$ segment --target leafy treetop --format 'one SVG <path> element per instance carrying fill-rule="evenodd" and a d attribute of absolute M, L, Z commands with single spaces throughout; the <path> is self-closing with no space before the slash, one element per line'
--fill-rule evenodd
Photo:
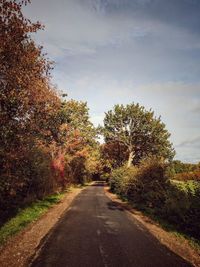
<path fill-rule="evenodd" d="M 109 111 L 105 114 L 104 125 L 102 131 L 104 135 L 106 143 L 113 142 L 118 142 L 125 146 L 127 151 L 129 154 L 128 166 L 130 166 L 132 162 L 136 164 L 144 158 L 151 155 L 156 155 L 164 158 L 165 159 L 172 159 L 174 155 L 174 150 L 169 140 L 170 135 L 165 126 L 160 117 L 155 117 L 154 112 L 150 110 L 148 111 L 142 106 L 133 103 L 125 106 L 123 105 L 115 105 L 113 109 Z"/>

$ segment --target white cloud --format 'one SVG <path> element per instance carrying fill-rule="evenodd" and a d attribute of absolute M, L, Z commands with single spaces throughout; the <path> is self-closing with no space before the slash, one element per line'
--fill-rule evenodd
<path fill-rule="evenodd" d="M 127 43 L 135 44 L 136 48 L 140 44 L 143 37 L 147 37 L 148 42 L 144 39 L 142 46 L 146 44 L 154 49 L 159 50 L 181 49 L 200 49 L 200 39 L 199 35 L 192 34 L 183 28 L 177 27 L 160 20 L 156 17 L 148 16 L 144 17 L 145 14 L 143 9 L 126 13 L 108 13 L 101 11 L 106 8 L 106 4 L 101 1 L 59 0 L 60 1 L 48 0 L 41 1 L 36 0 L 25 8 L 25 13 L 30 16 L 35 20 L 39 20 L 46 25 L 45 31 L 38 34 L 36 38 L 38 41 L 45 45 L 46 49 L 51 56 L 56 57 L 67 55 L 92 54 L 99 51 L 97 49 L 107 46 L 121 46 Z"/>
<path fill-rule="evenodd" d="M 69 96 L 79 100 L 87 101 L 90 108 L 92 120 L 96 125 L 102 121 L 104 111 L 110 110 L 115 103 L 123 103 L 138 102 L 146 107 L 155 110 L 156 115 L 161 115 L 172 135 L 171 139 L 176 146 L 178 158 L 196 160 L 200 157 L 195 148 L 187 145 L 181 147 L 177 145 L 187 140 L 193 140 L 200 133 L 200 81 L 199 76 L 200 36 L 191 30 L 191 25 L 180 27 L 179 20 L 180 12 L 177 11 L 177 23 L 171 23 L 170 18 L 167 14 L 153 13 L 152 9 L 148 9 L 150 0 L 138 0 L 134 2 L 138 5 L 136 9 L 131 8 L 126 10 L 124 2 L 120 0 L 101 1 L 97 0 L 34 0 L 30 6 L 25 8 L 26 14 L 30 15 L 33 19 L 42 21 L 46 26 L 46 30 L 37 34 L 35 38 L 42 43 L 49 54 L 57 63 L 54 73 L 54 82 L 58 84 L 59 89 L 67 92 Z M 116 9 L 111 10 L 107 7 L 110 2 Z M 124 1 L 132 6 L 133 1 Z M 178 6 L 174 4 L 175 10 L 179 10 Z M 166 6 L 168 1 L 164 1 Z M 189 19 L 188 24 L 192 23 Z"/>
<path fill-rule="evenodd" d="M 47 44 L 46 48 L 54 57 L 59 48 L 58 57 L 62 52 L 62 55 L 69 54 L 85 54 L 94 53 L 99 46 L 114 45 L 118 45 L 128 40 L 133 36 L 140 36 L 145 34 L 139 26 L 134 26 L 132 17 L 124 17 L 106 16 L 101 12 L 99 12 L 99 8 L 93 9 L 91 4 L 83 1 L 71 0 L 55 2 L 54 0 L 43 1 L 38 4 L 38 0 L 34 0 L 32 5 L 25 8 L 25 13 L 34 19 L 39 20 L 46 25 L 45 31 L 37 35 L 36 39 L 41 42 Z"/>
<path fill-rule="evenodd" d="M 180 143 L 177 147 L 193 147 L 197 149 L 199 149 L 200 147 L 200 136 L 198 136 L 198 137 L 190 139 L 188 139 Z"/>

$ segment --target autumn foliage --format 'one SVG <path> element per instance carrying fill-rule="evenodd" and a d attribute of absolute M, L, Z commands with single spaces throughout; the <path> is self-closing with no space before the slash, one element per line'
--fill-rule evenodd
<path fill-rule="evenodd" d="M 191 172 L 187 172 L 179 173 L 175 175 L 174 174 L 174 178 L 175 180 L 184 181 L 191 181 L 189 180 L 199 181 L 200 183 L 200 170 L 198 170 Z"/>
<path fill-rule="evenodd" d="M 41 198 L 50 193 L 62 189 L 67 185 L 71 183 L 81 183 L 84 179 L 84 175 L 89 174 L 89 170 L 86 168 L 88 155 L 95 145 L 95 131 L 92 125 L 89 121 L 88 109 L 86 103 L 73 101 L 63 101 L 51 83 L 50 74 L 52 68 L 52 64 L 46 57 L 43 52 L 42 47 L 37 45 L 30 36 L 43 28 L 39 22 L 33 23 L 24 17 L 22 10 L 23 5 L 27 5 L 31 1 L 0 0 L 0 120 L 1 127 L 0 138 L 0 216 L 2 222 L 18 208 L 35 199 Z"/>

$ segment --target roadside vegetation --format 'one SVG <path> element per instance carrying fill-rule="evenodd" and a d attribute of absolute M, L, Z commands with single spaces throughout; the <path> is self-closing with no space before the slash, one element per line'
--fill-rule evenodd
<path fill-rule="evenodd" d="M 156 118 L 151 110 L 148 111 L 143 107 L 133 103 L 127 106 L 117 105 L 105 115 L 104 128 L 101 129 L 105 138 L 105 143 L 101 149 L 102 157 L 106 166 L 103 176 L 108 180 L 111 191 L 117 194 L 123 199 L 128 201 L 136 208 L 141 210 L 164 225 L 168 228 L 194 239 L 198 242 L 200 238 L 200 164 L 187 164 L 173 159 L 175 154 L 172 145 L 169 141 L 170 136 L 160 118 Z"/>
<path fill-rule="evenodd" d="M 0 245 L 4 244 L 7 240 L 7 239 L 20 231 L 26 227 L 27 225 L 41 217 L 49 208 L 56 204 L 60 202 L 60 200 L 65 196 L 64 192 L 62 193 L 54 194 L 44 198 L 43 200 L 38 200 L 32 203 L 30 206 L 23 209 L 19 210 L 17 215 L 6 222 L 0 229 Z"/>
<path fill-rule="evenodd" d="M 150 158 L 136 167 L 134 165 L 128 169 L 123 166 L 112 171 L 110 180 L 109 181 L 111 191 L 116 193 L 123 199 L 128 201 L 136 208 L 144 212 L 157 221 L 167 229 L 189 237 L 198 243 L 200 239 L 199 232 L 200 234 L 200 224 L 199 220 L 200 214 L 200 209 L 199 205 L 200 201 L 200 182 L 192 180 L 186 182 L 184 181 L 178 181 L 168 178 L 167 173 L 167 167 L 165 163 L 161 162 L 154 158 Z"/>
<path fill-rule="evenodd" d="M 53 65 L 43 52 L 43 48 L 35 43 L 31 36 L 44 27 L 39 22 L 33 23 L 23 16 L 22 7 L 31 1 L 22 1 L 0 0 L 0 122 L 1 126 L 0 137 L 0 227 L 0 244 L 5 241 L 7 237 L 17 232 L 30 222 L 36 219 L 50 207 L 62 198 L 62 192 L 72 184 L 83 184 L 93 179 L 99 179 L 100 176 L 109 182 L 111 190 L 130 203 L 135 207 L 154 217 L 178 231 L 195 239 L 200 239 L 200 164 L 186 164 L 173 159 L 175 154 L 174 148 L 170 141 L 170 135 L 160 117 L 155 117 L 153 110 L 147 110 L 135 102 L 128 105 L 117 105 L 105 114 L 104 126 L 96 129 L 90 121 L 87 103 L 70 99 L 65 95 L 58 91 L 51 81 L 51 72 Z M 105 143 L 100 145 L 97 138 L 99 134 L 104 136 Z"/>
<path fill-rule="evenodd" d="M 43 48 L 34 42 L 31 36 L 44 27 L 39 22 L 33 23 L 25 17 L 22 12 L 23 5 L 29 4 L 30 1 L 22 1 L 0 0 L 0 30 L 1 34 L 0 43 L 0 120 L 1 127 L 0 136 L 0 226 L 16 214 L 23 208 L 38 200 L 43 200 L 47 196 L 63 190 L 73 184 L 81 184 L 92 178 L 98 168 L 98 143 L 96 139 L 96 130 L 90 121 L 87 104 L 83 102 L 68 99 L 52 85 L 50 72 L 53 67 L 52 63 L 43 52 Z"/>

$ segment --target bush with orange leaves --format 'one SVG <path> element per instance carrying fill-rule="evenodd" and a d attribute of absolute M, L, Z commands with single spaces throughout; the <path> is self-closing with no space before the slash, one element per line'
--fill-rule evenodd
<path fill-rule="evenodd" d="M 52 162 L 51 164 L 52 170 L 56 178 L 58 183 L 60 183 L 63 189 L 67 184 L 74 183 L 82 183 L 81 178 L 82 180 L 82 170 L 84 166 L 84 163 L 88 154 L 88 150 L 79 133 L 78 130 L 70 130 L 70 126 L 66 124 L 61 126 L 62 132 L 62 146 L 55 143 L 51 146 L 52 156 Z"/>
<path fill-rule="evenodd" d="M 184 181 L 191 181 L 189 180 L 199 181 L 200 183 L 200 170 L 195 170 L 197 171 L 187 172 L 179 173 L 174 175 L 173 179 L 175 180 Z"/>

